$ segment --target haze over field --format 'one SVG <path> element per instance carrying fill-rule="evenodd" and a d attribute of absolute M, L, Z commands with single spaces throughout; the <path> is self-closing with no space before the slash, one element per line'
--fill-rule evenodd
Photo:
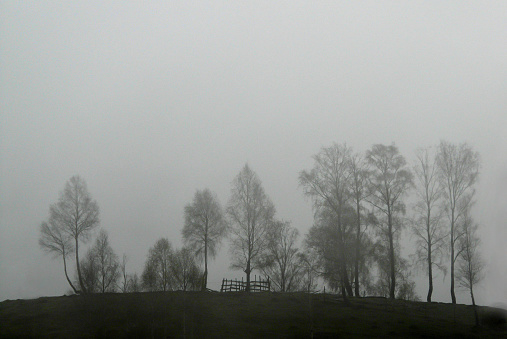
<path fill-rule="evenodd" d="M 148 250 L 159 237 L 168 237 L 174 246 L 182 247 L 183 207 L 190 203 L 197 189 L 210 188 L 225 207 L 230 197 L 231 182 L 246 162 L 258 174 L 281 219 L 288 220 L 304 235 L 313 223 L 312 205 L 298 186 L 299 171 L 312 168 L 312 156 L 333 142 L 346 143 L 362 153 L 376 143 L 396 144 L 410 163 L 418 147 L 436 146 L 442 138 L 454 143 L 468 142 L 481 156 L 481 169 L 473 215 L 480 226 L 483 256 L 487 263 L 486 277 L 476 292 L 478 304 L 488 305 L 507 300 L 507 2 L 479 2 L 310 2 L 275 3 L 268 1 L 190 3 L 186 2 L 108 3 L 89 1 L 69 3 L 0 1 L 0 300 L 64 294 L 69 290 L 60 261 L 43 254 L 38 244 L 39 224 L 48 217 L 49 204 L 56 202 L 65 182 L 76 173 L 86 180 L 91 195 L 99 203 L 101 226 L 107 230 L 115 253 L 129 256 L 127 270 L 141 274 Z M 209 268 L 209 288 L 218 289 L 222 278 L 242 277 L 242 271 L 230 271 L 227 241 Z M 435 277 L 434 301 L 450 302 L 449 277 Z M 424 299 L 427 283 L 422 273 L 416 278 L 418 295 Z M 405 258 L 414 251 L 408 229 L 402 246 Z M 457 303 L 470 303 L 468 292 L 459 290 Z"/>

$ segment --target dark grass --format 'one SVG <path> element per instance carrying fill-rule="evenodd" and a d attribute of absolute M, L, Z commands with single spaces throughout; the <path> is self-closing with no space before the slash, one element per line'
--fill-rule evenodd
<path fill-rule="evenodd" d="M 482 326 L 475 327 L 472 306 L 435 303 L 412 302 L 379 298 L 368 298 L 352 299 L 349 306 L 333 294 L 273 293 L 266 292 L 249 294 L 241 292 L 224 293 L 202 292 L 155 292 L 157 293 L 102 294 L 62 297 L 48 297 L 31 300 L 3 301 L 0 305 L 0 338 L 30 338 L 35 337 L 58 338 L 309 338 L 370 337 L 460 338 L 507 337 L 507 328 L 504 322 L 491 321 Z M 489 314 L 503 314 L 498 310 L 480 307 L 480 314 L 486 321 Z"/>

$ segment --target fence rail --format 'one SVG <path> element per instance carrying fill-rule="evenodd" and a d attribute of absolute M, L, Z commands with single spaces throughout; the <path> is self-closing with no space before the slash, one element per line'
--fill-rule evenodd
<path fill-rule="evenodd" d="M 247 282 L 242 279 L 241 281 L 237 279 L 231 280 L 227 279 L 223 279 L 221 288 L 220 292 L 235 292 L 246 291 L 247 286 Z M 262 280 L 260 276 L 258 281 L 256 275 L 253 281 L 250 281 L 250 292 L 255 292 L 270 291 L 270 281 L 268 276 L 266 280 Z"/>

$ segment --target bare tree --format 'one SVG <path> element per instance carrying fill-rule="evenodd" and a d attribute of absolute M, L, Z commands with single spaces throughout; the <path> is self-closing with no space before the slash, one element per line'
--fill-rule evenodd
<path fill-rule="evenodd" d="M 99 270 L 97 262 L 97 258 L 94 252 L 91 249 L 86 252 L 85 256 L 81 260 L 80 267 L 81 265 L 81 274 L 83 283 L 86 288 L 87 293 L 96 293 L 100 291 L 99 282 Z M 79 280 L 79 278 L 76 270 L 76 279 Z"/>
<path fill-rule="evenodd" d="M 205 291 L 207 287 L 208 267 L 208 256 L 212 258 L 216 256 L 219 246 L 226 233 L 226 224 L 223 216 L 223 212 L 217 197 L 208 189 L 196 192 L 192 204 L 188 204 L 185 208 L 185 222 L 182 233 L 185 244 L 195 252 L 200 257 L 204 259 L 204 272 L 202 280 L 201 289 Z"/>
<path fill-rule="evenodd" d="M 273 220 L 275 213 L 275 207 L 271 201 L 265 193 L 260 180 L 255 172 L 246 164 L 232 182 L 231 197 L 227 209 L 227 213 L 229 217 L 231 226 L 231 249 L 232 259 L 231 268 L 236 269 L 242 269 L 246 274 L 246 291 L 250 291 L 250 274 L 255 268 L 255 263 L 258 257 L 265 248 L 267 242 L 265 236 Z"/>
<path fill-rule="evenodd" d="M 298 230 L 290 226 L 290 222 L 276 221 L 267 233 L 268 243 L 266 250 L 260 258 L 258 266 L 261 272 L 268 276 L 273 285 L 274 289 L 283 292 L 296 291 L 300 290 L 301 284 L 305 273 L 299 261 L 299 252 L 296 244 L 299 234 Z"/>
<path fill-rule="evenodd" d="M 446 240 L 448 233 L 444 231 L 441 219 L 442 211 L 438 209 L 442 192 L 437 176 L 437 167 L 434 160 L 430 159 L 429 149 L 421 149 L 416 153 L 417 159 L 415 167 L 414 165 L 415 180 L 416 203 L 414 207 L 415 216 L 412 225 L 412 230 L 416 238 L 416 245 L 417 247 L 415 255 L 417 263 L 422 265 L 426 270 L 428 275 L 428 286 L 427 301 L 431 302 L 433 287 L 433 268 L 434 266 L 446 273 L 446 268 L 442 262 L 446 248 Z"/>
<path fill-rule="evenodd" d="M 129 292 L 129 287 L 130 279 L 129 274 L 127 274 L 126 266 L 128 259 L 126 254 L 123 254 L 121 263 L 119 263 L 119 267 L 121 276 L 121 284 L 119 284 L 119 288 L 122 293 L 126 293 Z"/>
<path fill-rule="evenodd" d="M 173 289 L 174 281 L 171 272 L 171 265 L 173 254 L 173 250 L 171 244 L 168 239 L 161 237 L 149 251 L 148 256 L 142 276 L 143 286 L 150 291 L 155 291 L 159 290 L 166 291 Z"/>
<path fill-rule="evenodd" d="M 197 265 L 191 250 L 187 248 L 182 248 L 174 253 L 172 258 L 171 271 L 173 275 L 175 283 L 175 288 L 185 291 L 190 290 L 197 290 L 201 289 L 202 281 L 202 276 L 203 274 L 201 270 Z"/>
<path fill-rule="evenodd" d="M 301 291 L 311 292 L 316 291 L 317 285 L 316 281 L 319 275 L 318 268 L 318 259 L 314 252 L 309 248 L 305 248 L 304 253 L 300 252 L 298 255 L 299 266 L 300 266 L 302 271 L 303 277 L 300 287 Z"/>
<path fill-rule="evenodd" d="M 346 234 L 350 225 L 344 222 L 344 218 L 345 210 L 350 207 L 348 201 L 352 198 L 350 190 L 351 184 L 350 163 L 351 149 L 345 145 L 333 144 L 331 147 L 323 148 L 317 155 L 313 156 L 314 162 L 314 168 L 310 171 L 301 171 L 299 178 L 300 184 L 304 189 L 304 193 L 312 199 L 316 211 L 327 209 L 335 215 L 332 219 L 335 223 L 337 242 L 337 248 L 340 252 L 338 266 L 339 264 L 339 272 L 342 288 L 342 293 L 346 299 L 346 292 L 350 297 L 353 293 L 348 274 L 347 264 L 345 259 L 347 248 Z"/>
<path fill-rule="evenodd" d="M 128 292 L 140 292 L 142 289 L 142 287 L 138 277 L 137 273 L 133 273 L 135 274 L 129 274 L 128 277 Z"/>
<path fill-rule="evenodd" d="M 399 153 L 398 149 L 394 144 L 387 146 L 380 144 L 375 144 L 366 154 L 367 160 L 371 167 L 372 171 L 370 182 L 372 193 L 368 200 L 380 213 L 384 217 L 378 219 L 379 233 L 383 240 L 387 242 L 388 255 L 390 268 L 390 287 L 389 298 L 395 299 L 396 281 L 396 248 L 402 225 L 401 218 L 398 216 L 405 213 L 405 206 L 402 200 L 403 195 L 408 191 L 412 183 L 412 174 L 406 167 L 406 159 Z"/>
<path fill-rule="evenodd" d="M 79 283 L 82 292 L 86 293 L 87 289 L 83 281 L 80 267 L 79 254 L 79 243 L 88 241 L 92 230 L 99 224 L 99 209 L 96 201 L 92 199 L 87 189 L 85 181 L 78 176 L 73 176 L 66 184 L 64 190 L 60 195 L 58 202 L 50 206 L 50 218 L 59 229 L 74 239 L 75 250 L 77 271 Z"/>
<path fill-rule="evenodd" d="M 98 271 L 98 276 L 97 274 L 99 288 L 100 292 L 104 293 L 109 291 L 113 292 L 120 274 L 119 268 L 120 264 L 117 256 L 110 245 L 108 235 L 105 230 L 101 230 L 92 249 L 93 253 L 96 258 L 96 263 Z"/>
<path fill-rule="evenodd" d="M 81 261 L 83 280 L 88 292 L 89 293 L 99 292 L 97 293 L 114 292 L 116 287 L 116 283 L 120 275 L 120 264 L 117 256 L 114 252 L 109 243 L 108 233 L 104 230 L 101 230 L 93 245 L 88 251 L 85 257 Z"/>
<path fill-rule="evenodd" d="M 455 263 L 457 259 L 456 251 L 455 247 L 462 233 L 457 228 L 457 224 L 459 220 L 463 215 L 464 209 L 468 203 L 465 201 L 471 201 L 475 191 L 473 187 L 478 178 L 479 170 L 479 154 L 473 151 L 471 147 L 465 143 L 459 145 L 455 145 L 441 140 L 436 160 L 439 180 L 444 192 L 444 197 L 443 201 L 449 221 L 450 245 L 450 257 L 451 293 L 452 303 L 456 305 L 456 298 L 454 289 L 455 279 Z"/>
<path fill-rule="evenodd" d="M 74 249 L 71 237 L 62 229 L 60 224 L 55 222 L 55 220 L 50 219 L 49 222 L 42 222 L 40 229 L 40 233 L 39 243 L 42 249 L 48 253 L 52 253 L 56 256 L 62 256 L 63 260 L 65 276 L 74 293 L 78 293 L 78 291 L 72 283 L 68 275 L 66 261 L 67 257 L 73 254 Z"/>
<path fill-rule="evenodd" d="M 366 161 L 358 154 L 350 155 L 351 188 L 352 199 L 355 206 L 356 214 L 356 225 L 355 246 L 354 269 L 354 292 L 356 297 L 360 297 L 360 264 L 364 255 L 362 251 L 363 247 L 362 245 L 365 232 L 365 226 L 363 229 L 363 224 L 364 224 L 362 216 L 364 207 L 362 205 L 363 201 L 369 196 L 368 180 L 370 175 Z"/>
<path fill-rule="evenodd" d="M 456 273 L 456 278 L 459 286 L 469 290 L 473 305 L 476 325 L 479 325 L 479 319 L 474 296 L 473 289 L 483 278 L 483 271 L 485 264 L 479 251 L 480 239 L 477 234 L 478 225 L 474 221 L 470 213 L 471 206 L 468 205 L 463 214 L 461 221 L 461 228 L 464 235 L 458 239 L 458 265 Z"/>

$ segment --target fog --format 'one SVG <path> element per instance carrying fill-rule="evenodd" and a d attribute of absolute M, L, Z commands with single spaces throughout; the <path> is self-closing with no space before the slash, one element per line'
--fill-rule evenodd
<path fill-rule="evenodd" d="M 39 224 L 48 218 L 49 204 L 56 202 L 65 182 L 76 173 L 86 180 L 90 193 L 100 206 L 101 227 L 107 230 L 114 250 L 129 257 L 127 271 L 141 273 L 148 250 L 159 237 L 167 237 L 176 248 L 182 245 L 183 210 L 198 189 L 208 188 L 215 192 L 224 207 L 228 202 L 232 181 L 246 162 L 260 176 L 265 190 L 276 206 L 278 217 L 289 221 L 304 235 L 313 223 L 312 205 L 298 186 L 298 172 L 312 167 L 312 157 L 322 147 L 344 142 L 362 153 L 376 143 L 395 143 L 408 161 L 413 161 L 415 148 L 436 145 L 443 139 L 456 143 L 467 142 L 482 155 L 474 215 L 481 228 L 482 252 L 488 266 L 476 298 L 479 304 L 507 303 L 507 106 L 507 2 L 487 2 L 313 2 L 231 1 L 189 2 L 30 2 L 0 1 L 0 300 L 65 294 L 69 289 L 60 260 L 43 253 L 38 244 Z M 209 269 L 209 288 L 218 289 L 222 278 L 241 278 L 242 271 L 230 271 L 226 241 Z M 433 300 L 450 302 L 449 277 L 437 275 Z M 428 285 L 422 273 L 415 277 L 419 297 L 424 297 Z M 402 247 L 407 256 L 415 250 L 407 229 Z M 467 291 L 458 291 L 458 303 L 470 303 Z"/>

